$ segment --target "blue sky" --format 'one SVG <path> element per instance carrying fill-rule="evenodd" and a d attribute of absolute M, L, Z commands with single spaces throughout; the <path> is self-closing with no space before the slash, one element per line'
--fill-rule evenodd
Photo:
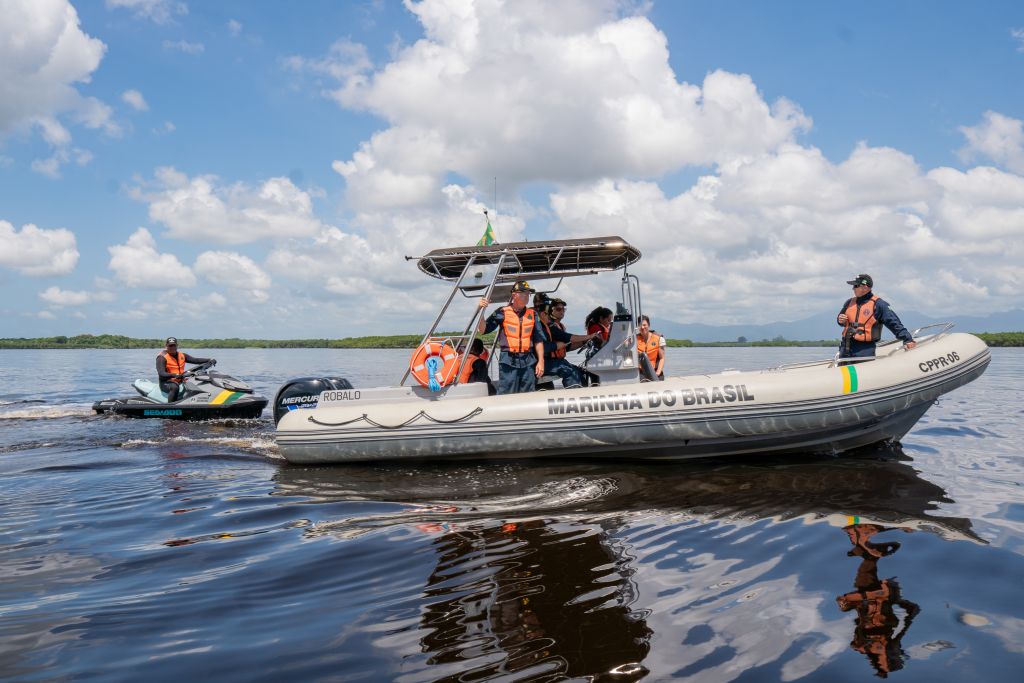
<path fill-rule="evenodd" d="M 655 318 L 709 324 L 794 319 L 839 306 L 851 274 L 871 271 L 881 294 L 898 306 L 932 314 L 983 313 L 1018 307 L 1024 284 L 1024 87 L 1024 7 L 1020 3 L 592 2 L 305 2 L 293 5 L 247 2 L 3 0 L 0 19 L 0 336 L 100 333 L 196 336 L 332 337 L 421 331 L 447 290 L 422 276 L 401 256 L 476 241 L 483 227 L 482 208 L 491 209 L 499 241 L 621 233 L 645 252 L 636 272 L 648 288 L 645 302 Z M 574 311 L 611 302 L 616 281 L 565 284 Z M 492 207 L 493 178 L 498 177 L 498 212 Z"/>

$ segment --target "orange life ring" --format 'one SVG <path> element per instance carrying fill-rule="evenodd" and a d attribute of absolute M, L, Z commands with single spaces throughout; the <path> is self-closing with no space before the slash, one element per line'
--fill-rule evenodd
<path fill-rule="evenodd" d="M 449 340 L 428 339 L 416 349 L 410 362 L 410 370 L 412 375 L 421 386 L 429 387 L 431 378 L 427 360 L 435 356 L 438 360 L 439 369 L 434 373 L 434 378 L 439 386 L 445 386 L 454 381 L 459 365 L 459 356 Z"/>

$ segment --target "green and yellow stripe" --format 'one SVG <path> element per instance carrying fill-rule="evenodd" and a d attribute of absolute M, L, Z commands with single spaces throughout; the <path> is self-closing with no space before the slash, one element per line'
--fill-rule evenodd
<path fill-rule="evenodd" d="M 858 389 L 858 377 L 856 367 L 852 365 L 842 366 L 841 371 L 843 378 L 843 394 L 857 393 Z"/>
<path fill-rule="evenodd" d="M 212 405 L 227 405 L 232 403 L 244 394 L 241 392 L 236 392 L 228 390 L 223 390 L 209 403 Z"/>

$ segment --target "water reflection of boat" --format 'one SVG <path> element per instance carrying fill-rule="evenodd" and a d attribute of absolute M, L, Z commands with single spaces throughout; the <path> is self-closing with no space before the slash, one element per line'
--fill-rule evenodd
<path fill-rule="evenodd" d="M 748 372 L 733 371 L 658 379 L 635 341 L 642 311 L 639 280 L 627 268 L 640 259 L 640 252 L 620 237 L 595 238 L 432 250 L 417 261 L 425 274 L 454 284 L 448 299 L 414 355 L 409 369 L 420 384 L 405 385 L 410 372 L 395 387 L 355 388 L 340 378 L 305 378 L 288 381 L 278 392 L 274 409 L 280 453 L 290 462 L 311 464 L 412 459 L 566 456 L 684 459 L 728 455 L 806 452 L 837 453 L 903 437 L 939 397 L 981 376 L 991 360 L 986 343 L 973 335 L 949 332 L 949 323 L 935 334 L 916 336 L 917 346 L 910 351 L 891 343 L 879 345 L 876 356 L 867 363 L 829 359 Z M 435 336 L 457 293 L 494 302 L 504 300 L 517 280 L 553 281 L 542 288 L 553 293 L 565 277 L 581 277 L 622 270 L 622 294 L 606 343 L 585 358 L 586 375 L 600 385 L 491 396 L 483 383 L 458 383 L 467 357 L 456 352 L 460 345 L 471 348 L 481 307 L 475 306 L 462 335 Z"/>
<path fill-rule="evenodd" d="M 362 506 L 361 514 L 318 521 L 305 528 L 308 535 L 350 538 L 385 530 L 414 531 L 433 549 L 433 563 L 420 591 L 416 639 L 424 657 L 417 679 L 449 681 L 470 679 L 549 680 L 564 678 L 631 681 L 672 674 L 654 644 L 667 638 L 684 645 L 669 658 L 680 671 L 712 674 L 712 653 L 727 650 L 736 671 L 778 661 L 798 642 L 828 642 L 827 655 L 801 655 L 801 666 L 820 667 L 848 646 L 867 655 L 878 671 L 901 666 L 901 640 L 913 618 L 894 580 L 879 579 L 872 563 L 853 581 L 869 598 L 853 608 L 854 620 L 839 619 L 830 598 L 849 590 L 849 573 L 829 574 L 823 599 L 794 578 L 803 570 L 818 585 L 825 566 L 844 566 L 843 552 L 850 547 L 839 528 L 898 528 L 930 532 L 947 539 L 979 541 L 968 520 L 940 516 L 939 507 L 951 501 L 942 488 L 922 477 L 897 449 L 823 462 L 819 459 L 619 466 L 546 461 L 424 466 L 351 466 L 343 469 L 282 467 L 275 473 L 275 495 L 304 499 L 305 504 L 331 511 L 346 500 Z M 778 574 L 771 554 L 760 556 L 766 538 L 785 536 L 781 544 L 791 548 L 801 531 L 777 532 L 764 528 L 764 523 L 832 524 L 827 563 L 787 551 Z M 685 553 L 703 534 L 686 532 L 721 522 L 754 529 L 749 547 L 725 540 Z M 636 542 L 644 535 L 656 538 L 657 551 Z M 868 549 L 881 547 L 877 539 L 859 544 Z M 760 591 L 763 602 L 742 602 Z"/>
<path fill-rule="evenodd" d="M 828 643 L 833 657 L 851 641 L 846 620 L 824 623 L 804 611 L 832 608 L 797 583 L 785 579 L 807 553 L 785 553 L 783 580 L 769 569 L 775 564 L 770 555 L 754 561 L 764 573 L 715 568 L 715 563 L 749 565 L 733 540 L 701 548 L 697 563 L 678 550 L 705 534 L 687 535 L 686 529 L 724 522 L 750 527 L 764 522 L 827 523 L 840 528 L 869 530 L 855 547 L 891 552 L 894 546 L 866 540 L 873 532 L 895 529 L 928 531 L 948 539 L 979 541 L 967 520 L 935 515 L 941 503 L 951 502 L 944 491 L 891 453 L 855 459 L 660 466 L 582 466 L 578 463 L 510 463 L 473 466 L 305 468 L 283 467 L 275 474 L 276 495 L 303 498 L 310 505 L 357 501 L 375 512 L 311 524 L 305 533 L 349 538 L 398 527 L 424 533 L 434 553 L 434 565 L 422 588 L 417 638 L 425 658 L 422 680 L 554 680 L 562 678 L 633 681 L 671 673 L 652 651 L 657 636 L 677 638 L 685 646 L 671 656 L 675 667 L 694 674 L 712 674 L 711 652 L 726 647 L 736 671 L 778 660 L 799 638 Z M 895 670 L 903 663 L 900 642 L 911 622 L 911 611 L 893 579 L 880 580 L 870 557 L 853 582 L 867 597 L 860 603 L 845 595 L 856 614 L 852 648 L 867 655 L 877 671 Z M 655 559 L 624 538 L 657 537 Z M 832 597 L 848 589 L 846 572 L 827 582 Z M 735 608 L 759 590 L 776 601 Z M 848 546 L 838 530 L 829 534 L 838 557 Z M 808 558 L 805 570 L 817 583 L 821 567 Z M 806 657 L 801 666 L 822 666 L 827 656 L 808 665 Z M 767 530 L 759 539 L 781 535 Z"/>
<path fill-rule="evenodd" d="M 482 519 L 521 519 L 566 514 L 594 519 L 604 515 L 619 517 L 654 512 L 708 519 L 784 520 L 797 518 L 843 527 L 856 522 L 908 527 L 934 532 L 950 540 L 982 541 L 971 530 L 970 520 L 929 514 L 950 501 L 941 487 L 925 479 L 905 460 L 897 446 L 883 450 L 841 460 L 791 459 L 761 459 L 746 462 L 686 463 L 647 465 L 631 462 L 628 467 L 576 462 L 516 462 L 461 465 L 452 463 L 406 467 L 383 465 L 353 465 L 343 469 L 283 467 L 276 473 L 277 495 L 298 495 L 317 501 L 367 500 L 397 504 L 399 513 L 350 518 L 315 526 L 315 532 L 356 534 L 376 528 L 410 522 L 460 524 Z"/>

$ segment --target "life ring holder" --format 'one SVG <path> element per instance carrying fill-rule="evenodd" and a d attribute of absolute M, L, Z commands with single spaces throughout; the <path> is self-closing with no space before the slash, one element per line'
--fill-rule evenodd
<path fill-rule="evenodd" d="M 450 339 L 436 338 L 427 338 L 414 352 L 410 362 L 410 372 L 413 377 L 421 386 L 426 387 L 435 392 L 453 382 L 459 366 L 459 357 Z"/>

